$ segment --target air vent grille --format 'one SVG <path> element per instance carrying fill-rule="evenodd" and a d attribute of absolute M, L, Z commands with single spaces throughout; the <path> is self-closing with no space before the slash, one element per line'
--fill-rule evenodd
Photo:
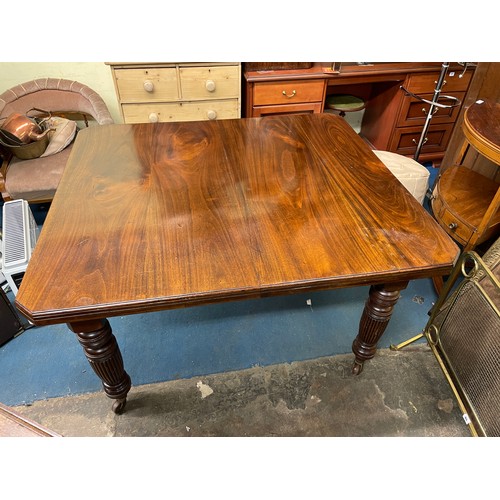
<path fill-rule="evenodd" d="M 26 269 L 39 234 L 39 229 L 37 225 L 32 212 L 26 200 L 14 200 L 5 203 L 3 207 L 3 222 L 2 231 L 3 235 L 2 244 L 2 271 L 12 291 L 17 294 L 22 278 Z"/>
<path fill-rule="evenodd" d="M 3 214 L 3 219 L 4 259 L 3 266 L 7 268 L 20 262 L 26 262 L 28 257 L 25 234 L 24 221 L 24 213 L 23 200 L 16 200 L 4 205 Z"/>

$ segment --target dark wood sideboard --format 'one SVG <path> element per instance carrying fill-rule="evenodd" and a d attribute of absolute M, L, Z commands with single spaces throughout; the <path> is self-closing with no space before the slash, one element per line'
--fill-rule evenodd
<path fill-rule="evenodd" d="M 374 149 L 391 151 L 410 157 L 414 156 L 428 110 L 429 105 L 409 95 L 402 87 L 427 100 L 431 101 L 443 64 L 438 62 L 398 63 L 342 63 L 339 73 L 328 72 L 333 63 L 313 63 L 307 68 L 270 70 L 247 70 L 246 67 L 255 67 L 255 63 L 244 63 L 244 117 L 255 117 L 273 114 L 302 113 L 323 113 L 326 96 L 337 93 L 356 95 L 366 100 L 360 134 Z M 458 63 L 450 63 L 440 96 L 451 96 L 460 100 L 460 105 L 449 108 L 439 108 L 433 117 L 427 134 L 427 138 L 419 156 L 419 161 L 431 161 L 435 166 L 439 166 L 445 153 L 475 69 L 475 65 L 469 65 L 466 69 Z"/>

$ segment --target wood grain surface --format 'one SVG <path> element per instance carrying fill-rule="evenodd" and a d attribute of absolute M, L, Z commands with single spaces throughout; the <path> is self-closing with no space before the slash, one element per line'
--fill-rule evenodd
<path fill-rule="evenodd" d="M 10 438 L 17 437 L 63 437 L 55 432 L 22 415 L 8 406 L 0 403 L 0 438 L 6 437 Z"/>
<path fill-rule="evenodd" d="M 327 113 L 199 122 L 93 126 L 80 132 L 16 299 L 19 309 L 37 325 L 143 312 L 227 300 L 358 285 L 396 282 L 448 273 L 458 254 L 458 247 L 343 120 Z"/>
<path fill-rule="evenodd" d="M 500 102 L 495 102 L 488 99 L 479 99 L 468 108 L 465 113 L 463 129 L 466 136 L 469 141 L 476 149 L 481 154 L 498 165 L 500 165 Z"/>

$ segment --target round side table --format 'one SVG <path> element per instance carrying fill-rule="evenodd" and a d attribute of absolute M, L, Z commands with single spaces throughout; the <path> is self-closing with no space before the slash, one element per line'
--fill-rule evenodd
<path fill-rule="evenodd" d="M 465 111 L 463 126 L 464 138 L 455 160 L 450 167 L 443 167 L 434 188 L 431 204 L 434 216 L 438 222 L 456 242 L 463 246 L 463 252 L 468 251 L 497 234 L 500 230 L 500 184 L 497 180 L 490 178 L 463 165 L 464 159 L 470 147 L 498 166 L 494 177 L 499 178 L 500 156 L 500 103 L 483 100 L 478 100 Z"/>

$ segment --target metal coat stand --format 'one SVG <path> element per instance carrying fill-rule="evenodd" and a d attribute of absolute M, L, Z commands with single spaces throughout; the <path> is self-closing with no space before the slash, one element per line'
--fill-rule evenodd
<path fill-rule="evenodd" d="M 461 101 L 457 98 L 453 96 L 441 95 L 441 91 L 444 84 L 446 75 L 450 64 L 446 61 L 442 66 L 441 72 L 436 85 L 433 96 L 432 101 L 425 99 L 420 96 L 413 93 L 408 90 L 403 86 L 400 87 L 405 93 L 429 105 L 429 110 L 427 113 L 423 129 L 420 136 L 414 156 L 415 161 L 418 161 L 422 148 L 427 140 L 427 134 L 433 115 L 437 112 L 439 108 L 450 108 L 455 107 L 461 104 Z M 439 102 L 440 98 L 445 99 L 452 102 L 449 104 L 444 104 Z M 464 63 L 464 70 L 461 76 L 464 74 L 467 68 L 467 63 Z"/>

